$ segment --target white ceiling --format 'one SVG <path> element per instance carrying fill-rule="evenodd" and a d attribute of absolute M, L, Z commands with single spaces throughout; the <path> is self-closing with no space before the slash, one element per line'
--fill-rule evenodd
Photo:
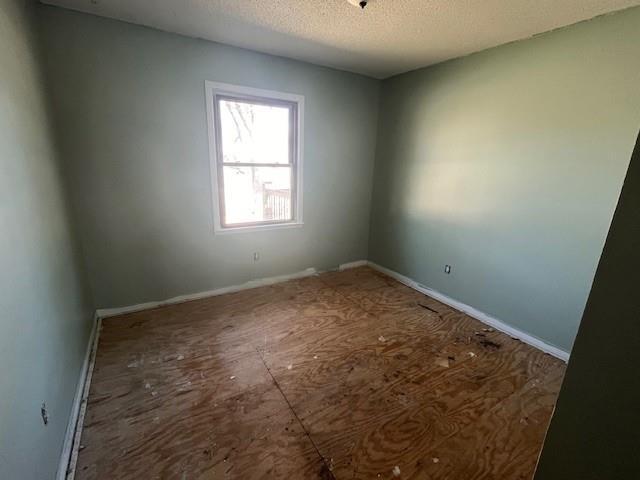
<path fill-rule="evenodd" d="M 364 11 L 350 4 L 346 0 L 41 0 L 45 3 L 178 33 L 382 78 L 534 35 L 596 16 L 640 4 L 640 0 L 372 0 Z"/>

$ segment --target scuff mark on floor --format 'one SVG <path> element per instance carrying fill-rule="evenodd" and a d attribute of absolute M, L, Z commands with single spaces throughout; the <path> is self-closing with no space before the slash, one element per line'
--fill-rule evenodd
<path fill-rule="evenodd" d="M 432 312 L 438 315 L 440 315 L 440 312 L 426 305 L 419 303 L 418 305 L 423 308 Z"/>
<path fill-rule="evenodd" d="M 502 346 L 502 345 L 498 343 L 494 342 L 490 340 L 484 339 L 479 342 L 482 346 L 488 349 L 499 350 Z"/>

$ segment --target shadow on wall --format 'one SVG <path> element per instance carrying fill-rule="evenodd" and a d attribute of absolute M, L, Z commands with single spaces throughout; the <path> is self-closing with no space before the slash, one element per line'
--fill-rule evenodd
<path fill-rule="evenodd" d="M 566 351 L 571 350 L 620 192 L 640 120 L 640 61 L 640 8 L 633 8 L 532 38 L 387 79 L 382 84 L 372 207 L 369 259 Z M 446 264 L 454 266 L 450 275 L 443 273 Z"/>

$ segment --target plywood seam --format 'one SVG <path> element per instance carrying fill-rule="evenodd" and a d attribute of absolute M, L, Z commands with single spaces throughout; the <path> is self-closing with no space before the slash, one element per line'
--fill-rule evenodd
<path fill-rule="evenodd" d="M 260 359 L 274 384 L 285 401 L 289 409 L 300 426 L 324 465 L 325 469 L 333 480 L 336 480 L 332 472 L 330 467 L 311 436 L 311 435 L 296 412 L 289 400 L 280 386 L 277 380 L 268 366 L 266 362 L 258 350 L 256 348 L 256 353 Z"/>
<path fill-rule="evenodd" d="M 188 367 L 193 373 L 200 369 L 200 363 L 186 363 L 203 361 L 211 367 L 220 362 L 223 379 L 211 377 L 213 383 L 209 384 L 209 374 L 202 385 L 194 386 L 192 392 L 197 392 L 206 382 L 209 393 L 201 397 L 199 393 L 191 393 L 208 402 L 215 401 L 215 392 L 223 384 L 218 401 L 235 405 L 239 401 L 238 408 L 228 413 L 218 412 L 219 419 L 232 414 L 242 415 L 234 418 L 242 423 L 246 413 L 245 406 L 252 412 L 257 400 L 264 404 L 264 398 L 270 406 L 247 418 L 248 426 L 264 425 L 271 428 L 271 417 L 279 418 L 276 429 L 271 432 L 275 435 L 282 429 L 280 441 L 265 440 L 266 444 L 254 446 L 251 454 L 247 454 L 242 447 L 234 455 L 244 452 L 230 461 L 244 473 L 234 472 L 235 478 L 249 478 L 248 472 L 276 472 L 271 468 L 289 468 L 287 478 L 293 478 L 291 466 L 304 467 L 310 473 L 304 478 L 375 478 L 377 473 L 390 472 L 394 465 L 400 465 L 403 475 L 412 476 L 412 469 L 415 474 L 428 472 L 424 468 L 466 468 L 452 451 L 456 445 L 478 445 L 479 458 L 482 462 L 485 443 L 492 447 L 492 454 L 501 455 L 500 449 L 505 447 L 501 442 L 510 432 L 530 428 L 534 435 L 529 439 L 518 435 L 511 447 L 527 457 L 520 471 L 526 472 L 533 469 L 536 451 L 542 441 L 541 436 L 546 425 L 536 422 L 527 427 L 518 424 L 522 417 L 532 411 L 538 411 L 537 397 L 545 398 L 543 408 L 548 408 L 550 402 L 547 391 L 554 393 L 556 375 L 548 376 L 549 368 L 565 368 L 557 361 L 528 346 L 507 338 L 502 333 L 495 333 L 496 338 L 502 336 L 506 344 L 501 353 L 485 357 L 487 362 L 478 367 L 470 364 L 452 374 L 460 379 L 460 385 L 453 387 L 444 379 L 439 379 L 439 373 L 444 370 L 431 366 L 432 355 L 428 355 L 423 362 L 418 356 L 411 364 L 415 368 L 401 380 L 403 386 L 395 390 L 386 386 L 383 373 L 409 365 L 390 353 L 382 363 L 360 364 L 363 368 L 351 382 L 335 384 L 334 379 L 339 377 L 353 366 L 351 355 L 336 357 L 332 353 L 347 352 L 359 348 L 360 340 L 354 343 L 349 340 L 353 335 L 362 335 L 362 342 L 377 344 L 374 338 L 379 334 L 370 331 L 378 326 L 388 328 L 389 338 L 397 331 L 399 340 L 408 341 L 413 345 L 408 351 L 398 343 L 397 351 L 411 355 L 428 344 L 422 343 L 415 345 L 408 339 L 416 335 L 422 335 L 423 320 L 434 315 L 415 306 L 426 302 L 439 310 L 444 321 L 437 319 L 438 331 L 455 330 L 457 335 L 465 335 L 481 328 L 481 324 L 468 315 L 446 308 L 442 310 L 422 295 L 413 293 L 394 278 L 377 272 L 370 268 L 363 268 L 358 271 L 347 273 L 332 272 L 319 277 L 293 282 L 290 287 L 275 288 L 280 295 L 274 297 L 275 289 L 267 288 L 259 292 L 246 294 L 246 298 L 229 296 L 229 301 L 213 300 L 207 308 L 207 302 L 200 302 L 190 307 L 170 308 L 142 315 L 133 315 L 108 325 L 110 330 L 102 330 L 101 337 L 104 341 L 100 347 L 105 349 L 105 356 L 111 348 L 112 367 L 118 364 L 120 370 L 128 374 L 134 372 L 123 368 L 131 368 L 128 363 L 131 351 L 137 351 L 135 345 L 123 347 L 116 341 L 120 336 L 113 336 L 116 332 L 138 342 L 136 346 L 147 353 L 148 334 L 143 330 L 129 331 L 130 326 L 148 326 L 160 342 L 151 349 L 164 356 L 165 345 L 176 326 L 184 326 L 189 314 L 197 313 L 196 319 L 203 320 L 223 312 L 220 308 L 230 314 L 247 300 L 253 301 L 259 315 L 250 314 L 251 310 L 242 311 L 238 321 L 229 323 L 234 328 L 244 325 L 244 329 L 231 333 L 226 322 L 218 323 L 207 320 L 199 327 L 189 327 L 183 334 L 193 336 L 194 344 L 181 351 L 181 358 L 173 359 L 170 370 L 182 380 L 186 379 L 184 369 Z M 86 448 L 81 451 L 78 458 L 77 477 L 90 478 L 92 470 L 83 468 L 100 463 L 103 476 L 108 471 L 121 473 L 115 474 L 109 478 L 135 478 L 142 472 L 147 472 L 154 467 L 148 454 L 139 459 L 145 467 L 134 474 L 127 466 L 113 467 L 119 455 L 118 444 L 109 444 L 109 449 L 104 448 L 104 435 L 110 428 L 107 423 L 102 424 L 102 434 L 91 428 L 86 428 L 81 439 Z M 246 358 L 251 358 L 249 370 L 254 373 L 250 377 L 239 375 L 237 382 L 244 382 L 235 388 L 236 381 L 228 382 L 224 377 L 242 366 L 235 363 L 235 355 L 201 358 L 198 353 L 203 344 L 199 338 L 207 332 L 214 335 L 223 335 L 219 339 L 222 352 L 229 348 Z M 328 322 L 332 329 L 354 324 L 349 320 L 361 320 L 360 328 L 355 331 L 348 329 L 339 335 L 322 338 L 324 333 L 330 334 L 324 322 L 311 325 L 303 321 L 306 314 L 314 316 L 314 310 L 307 310 L 310 304 L 322 309 L 334 310 L 333 303 L 340 307 L 335 314 L 348 323 Z M 365 453 L 369 451 L 369 432 L 379 432 L 382 444 L 398 435 L 405 439 L 409 431 L 417 436 L 405 450 L 392 452 L 372 458 Z M 248 444 L 240 424 L 231 423 L 216 427 L 215 421 L 200 429 L 201 434 L 209 428 L 217 428 L 216 435 L 229 435 L 231 446 L 240 447 L 252 445 L 253 439 Z M 211 469 L 216 466 L 225 467 L 229 452 L 226 442 L 214 462 L 210 452 L 205 451 L 205 458 L 197 448 L 188 450 L 194 462 L 192 468 L 198 468 L 200 457 Z M 274 338 L 287 339 L 281 347 L 275 347 L 273 360 L 260 346 L 262 327 L 275 328 Z M 140 447 L 147 444 L 145 439 L 136 435 L 137 428 L 149 427 L 154 432 L 152 423 L 138 422 L 136 428 L 120 438 L 124 446 Z M 413 319 L 409 324 L 402 322 L 390 327 L 387 323 L 386 312 L 393 313 L 396 306 L 401 309 L 396 312 L 402 318 L 406 301 L 410 304 L 410 309 L 414 314 Z M 319 348 L 327 354 L 318 362 L 330 362 L 323 366 L 315 362 L 306 364 L 304 359 L 309 359 L 312 337 L 300 334 L 305 333 L 318 336 Z M 117 400 L 115 405 L 108 402 L 91 403 L 87 416 L 100 411 L 103 419 L 112 418 L 108 413 L 120 408 Z M 139 387 L 135 395 L 127 400 L 126 405 L 133 408 L 132 415 L 146 415 L 147 408 L 131 400 L 146 398 L 150 392 Z M 260 310 L 274 298 L 288 302 L 300 313 L 293 315 L 280 315 L 280 307 L 273 305 L 273 309 Z M 459 399 L 458 386 L 468 393 L 462 400 L 451 404 L 451 409 L 430 411 L 431 403 Z M 436 332 L 427 329 L 424 334 L 429 345 L 434 345 L 438 350 L 444 337 L 453 339 L 451 335 L 443 337 Z M 184 440 L 175 446 L 181 454 L 184 441 L 197 443 L 204 438 L 196 432 L 183 431 Z M 479 468 L 488 473 L 511 466 L 521 457 L 515 457 L 496 467 L 484 463 Z M 444 352 L 462 358 L 470 347 L 464 341 L 458 346 Z M 176 464 L 175 459 L 170 456 L 165 459 L 161 471 L 165 477 L 168 471 L 183 467 Z M 194 413 L 187 409 L 174 412 L 169 408 L 168 414 L 177 415 L 176 420 L 188 418 Z M 484 438 L 494 416 L 498 422 L 495 436 Z M 255 396 L 245 396 L 243 392 L 252 391 L 253 385 L 263 385 Z M 394 400 L 406 386 L 410 389 L 399 396 L 412 399 L 409 403 Z M 305 368 L 299 373 L 289 373 L 291 364 L 299 364 Z M 180 395 L 181 388 L 172 387 L 161 394 Z M 434 467 L 429 456 L 440 457 L 440 466 Z M 99 374 L 104 379 L 105 369 L 96 369 L 95 380 L 99 381 Z M 542 390 L 522 388 L 526 384 L 533 386 L 543 385 Z M 377 309 L 367 301 L 361 301 L 365 297 L 384 308 Z M 247 345 L 245 334 L 256 340 L 253 345 Z M 292 438 L 291 446 L 295 446 L 295 450 L 282 450 Z M 521 449 L 518 439 L 528 441 L 526 449 Z M 512 367 L 502 369 L 504 362 L 517 362 Z M 546 422 L 546 410 L 542 410 L 540 417 L 534 417 Z M 174 321 L 156 323 L 164 315 Z M 406 327 L 416 328 L 408 338 Z M 263 462 L 255 456 L 258 452 L 265 455 Z M 305 379 L 309 373 L 315 378 L 309 377 L 310 384 L 306 385 Z M 519 401 L 520 395 L 528 399 L 526 404 Z M 534 410 L 520 409 L 521 403 L 523 408 L 530 404 Z M 418 377 L 422 379 L 418 384 L 409 381 Z M 474 386 L 477 382 L 487 382 L 489 388 L 484 388 L 482 383 Z M 289 453 L 294 461 L 286 466 Z M 426 392 L 441 389 L 435 396 Z M 91 394 L 101 396 L 97 385 L 96 390 Z M 435 431 L 433 421 L 442 426 Z M 284 410 L 285 403 L 289 407 L 290 415 Z M 163 450 L 164 446 L 161 441 L 156 447 Z M 170 434 L 172 428 L 167 426 L 166 435 Z M 110 331 L 109 343 L 104 335 Z M 201 403 L 202 407 L 208 411 L 207 403 Z M 307 348 L 297 349 L 301 344 L 306 344 Z M 258 392 L 269 392 L 265 398 Z M 277 355 L 282 347 L 284 355 Z M 471 453 L 468 462 L 475 459 Z M 469 369 L 476 370 L 465 376 Z M 509 411 L 504 415 L 500 414 L 502 410 Z M 147 454 L 159 451 L 150 449 Z M 335 343 L 325 352 L 324 348 Z M 139 417 L 148 421 L 151 417 Z M 250 346 L 247 350 L 239 345 Z M 343 392 L 348 399 L 343 401 Z M 376 447 L 375 452 L 384 452 Z M 269 321 L 264 326 L 262 320 Z M 101 352 L 100 363 L 104 359 Z M 294 426 L 293 430 L 284 426 Z M 423 385 L 416 388 L 410 385 Z M 506 382 L 507 386 L 498 388 Z M 261 325 L 257 330 L 256 322 Z M 457 343 L 456 336 L 452 345 Z M 178 364 L 183 358 L 185 363 Z M 337 399 L 338 403 L 328 400 Z M 301 428 L 295 427 L 296 421 Z M 288 343 L 293 338 L 294 344 Z M 382 371 L 376 367 L 384 367 Z M 298 300 L 298 294 L 303 296 Z M 449 317 L 452 323 L 448 325 Z M 235 374 L 230 379 L 236 379 Z"/>

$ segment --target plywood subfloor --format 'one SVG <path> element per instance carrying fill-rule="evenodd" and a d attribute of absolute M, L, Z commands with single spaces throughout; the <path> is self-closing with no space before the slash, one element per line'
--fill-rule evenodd
<path fill-rule="evenodd" d="M 122 316 L 103 321 L 76 472 L 76 479 L 315 479 L 531 479 L 564 372 L 563 363 L 370 269 L 363 267 Z"/>

